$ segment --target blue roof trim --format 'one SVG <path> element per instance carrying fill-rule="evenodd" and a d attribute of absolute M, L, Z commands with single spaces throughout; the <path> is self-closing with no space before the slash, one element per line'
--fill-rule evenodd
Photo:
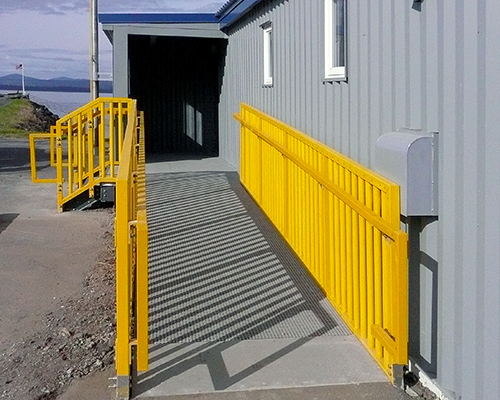
<path fill-rule="evenodd" d="M 145 23 L 154 24 L 177 23 L 218 23 L 219 21 L 215 15 L 211 13 L 190 13 L 150 14 L 145 13 L 143 14 L 99 14 L 99 22 L 106 24 L 126 24 Z"/>
<path fill-rule="evenodd" d="M 263 0 L 230 0 L 223 5 L 215 15 L 219 18 L 220 25 L 221 29 L 229 26 L 235 22 L 248 12 L 255 6 Z"/>

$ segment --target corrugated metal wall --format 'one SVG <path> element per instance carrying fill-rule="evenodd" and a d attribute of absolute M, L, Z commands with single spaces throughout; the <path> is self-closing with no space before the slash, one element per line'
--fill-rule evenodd
<path fill-rule="evenodd" d="M 238 166 L 239 128 L 232 115 L 244 101 L 286 122 L 369 167 L 373 165 L 375 140 L 383 133 L 406 127 L 440 132 L 440 220 L 427 225 L 420 238 L 420 314 L 418 339 L 422 357 L 435 366 L 435 351 L 432 347 L 432 312 L 437 309 L 432 290 L 438 270 L 439 307 L 438 316 L 437 381 L 441 387 L 456 393 L 456 397 L 473 400 L 498 398 L 500 391 L 500 57 L 500 4 L 495 0 L 426 0 L 421 4 L 406 0 L 348 0 L 348 82 L 323 82 L 323 0 L 290 0 L 264 2 L 230 30 L 230 34 L 220 111 L 220 154 L 234 165 Z M 263 35 L 260 25 L 270 19 L 273 23 L 275 52 L 274 87 L 263 87 Z"/>
<path fill-rule="evenodd" d="M 218 150 L 218 108 L 221 78 L 221 64 L 225 51 L 226 41 L 218 39 L 129 35 L 130 79 L 130 96 L 137 99 L 139 108 L 145 111 L 145 126 L 148 133 L 146 139 L 146 148 L 148 152 L 161 153 L 195 153 L 216 154 Z"/>

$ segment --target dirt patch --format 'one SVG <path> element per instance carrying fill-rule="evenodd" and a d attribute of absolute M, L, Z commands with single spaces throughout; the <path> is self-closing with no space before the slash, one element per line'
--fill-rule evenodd
<path fill-rule="evenodd" d="M 45 324 L 35 333 L 19 339 L 8 348 L 6 353 L 0 356 L 0 398 L 25 400 L 40 399 L 56 399 L 71 381 L 105 369 L 113 363 L 114 355 L 113 351 L 115 328 L 115 263 L 113 242 L 113 210 L 101 211 L 96 212 L 106 212 L 110 215 L 103 229 L 102 240 L 103 245 L 97 261 L 83 282 L 80 292 L 58 303 L 54 310 L 45 316 Z"/>

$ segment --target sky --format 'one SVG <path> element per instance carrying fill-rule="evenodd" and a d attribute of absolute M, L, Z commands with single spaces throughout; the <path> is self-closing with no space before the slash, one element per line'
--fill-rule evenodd
<path fill-rule="evenodd" d="M 0 76 L 16 73 L 16 65 L 23 64 L 25 75 L 41 79 L 49 79 L 58 77 L 81 78 L 89 78 L 89 0 L 0 0 Z M 98 0 L 98 13 L 158 13 L 181 12 L 215 12 L 227 1 L 221 0 Z M 100 50 L 100 71 L 104 74 L 111 72 L 111 45 L 100 28 L 99 46 Z"/>

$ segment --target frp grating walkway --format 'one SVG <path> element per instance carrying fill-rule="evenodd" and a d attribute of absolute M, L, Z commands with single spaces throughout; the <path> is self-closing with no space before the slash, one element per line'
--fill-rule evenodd
<path fill-rule="evenodd" d="M 273 388 L 368 383 L 378 385 L 388 385 L 387 379 L 349 330 L 281 237 L 239 183 L 238 175 L 219 158 L 194 161 L 172 161 L 147 165 L 147 199 L 149 242 L 149 304 L 150 369 L 139 376 L 133 392 L 137 398 L 161 398 L 165 396 L 228 393 Z"/>
<path fill-rule="evenodd" d="M 251 201 L 238 183 L 236 173 L 212 173 L 195 172 L 168 174 L 151 177 L 147 182 L 148 206 L 148 224 L 150 231 L 150 343 L 165 343 L 211 341 L 225 341 L 233 339 L 275 339 L 309 337 L 325 335 L 349 335 L 349 331 L 294 255 Z"/>

